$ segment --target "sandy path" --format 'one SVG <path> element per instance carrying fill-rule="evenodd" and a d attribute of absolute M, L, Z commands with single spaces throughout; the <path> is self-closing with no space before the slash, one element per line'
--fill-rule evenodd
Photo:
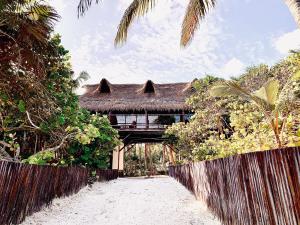
<path fill-rule="evenodd" d="M 220 224 L 210 213 L 206 211 L 205 207 L 198 201 L 181 185 L 171 178 L 164 176 L 150 179 L 138 178 L 122 178 L 106 183 L 100 183 L 94 184 L 92 188 L 85 188 L 77 194 L 67 198 L 55 200 L 52 206 L 27 218 L 23 225 L 120 225 L 203 225 L 216 225 Z"/>

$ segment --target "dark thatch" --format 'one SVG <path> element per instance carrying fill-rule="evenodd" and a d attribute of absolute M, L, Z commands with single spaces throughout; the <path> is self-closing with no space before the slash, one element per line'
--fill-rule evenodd
<path fill-rule="evenodd" d="M 149 80 L 144 84 L 111 84 L 106 79 L 102 79 L 100 84 L 90 85 L 85 85 L 86 93 L 80 96 L 80 105 L 90 111 L 106 113 L 110 111 L 116 111 L 120 112 L 133 111 L 165 112 L 170 112 L 191 111 L 190 107 L 186 104 L 186 100 L 194 91 L 192 83 L 181 83 L 155 84 Z"/>

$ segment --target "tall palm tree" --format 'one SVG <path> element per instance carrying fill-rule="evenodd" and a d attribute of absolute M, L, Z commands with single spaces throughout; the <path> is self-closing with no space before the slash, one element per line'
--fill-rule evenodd
<path fill-rule="evenodd" d="M 214 7 L 216 3 L 216 0 L 190 0 L 187 7 L 184 19 L 182 24 L 181 39 L 181 46 L 187 46 L 192 39 L 200 23 L 205 17 L 208 13 L 210 9 Z M 128 29 L 131 25 L 134 19 L 144 15 L 150 10 L 154 7 L 157 0 L 133 0 L 129 7 L 126 10 L 120 22 L 115 40 L 115 46 L 124 43 L 127 39 Z M 299 28 L 300 28 L 300 0 L 283 0 L 287 5 Z M 80 0 L 78 7 L 78 15 L 84 15 L 94 1 L 98 4 L 99 0 Z"/>

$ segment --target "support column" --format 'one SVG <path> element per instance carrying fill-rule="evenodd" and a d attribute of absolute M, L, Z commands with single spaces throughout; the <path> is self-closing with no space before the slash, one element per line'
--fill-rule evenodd
<path fill-rule="evenodd" d="M 183 110 L 180 115 L 180 122 L 184 122 L 184 115 L 185 115 Z"/>
<path fill-rule="evenodd" d="M 148 148 L 149 152 L 149 158 L 150 172 L 150 176 L 153 176 L 154 175 L 153 170 L 153 165 L 152 158 L 151 147 L 153 146 L 150 146 L 149 150 Z"/>
<path fill-rule="evenodd" d="M 149 128 L 149 122 L 148 113 L 145 109 L 145 118 L 146 128 Z"/>
<path fill-rule="evenodd" d="M 144 155 L 145 165 L 145 171 L 149 170 L 148 169 L 148 162 L 147 164 L 148 152 L 147 145 L 145 142 L 144 146 L 145 144 L 145 151 Z"/>
<path fill-rule="evenodd" d="M 174 151 L 172 145 L 169 145 L 169 152 L 170 160 L 172 164 L 172 165 L 176 165 L 174 154 Z"/>
<path fill-rule="evenodd" d="M 167 150 L 166 149 L 166 145 L 163 144 L 163 148 L 162 153 L 163 153 L 162 157 L 163 163 L 162 161 L 163 165 L 163 166 L 166 170 L 166 154 Z"/>
<path fill-rule="evenodd" d="M 118 169 L 120 171 L 124 170 L 124 148 L 121 147 L 123 146 L 118 146 L 114 149 L 113 154 L 113 158 L 112 169 Z"/>
<path fill-rule="evenodd" d="M 138 174 L 142 175 L 142 171 L 141 173 L 142 169 L 142 148 L 141 150 L 142 146 L 141 147 L 139 143 L 138 145 L 139 155 L 139 169 L 140 173 Z"/>
<path fill-rule="evenodd" d="M 112 167 L 112 169 L 118 169 L 119 153 L 120 146 L 117 146 L 113 151 Z"/>

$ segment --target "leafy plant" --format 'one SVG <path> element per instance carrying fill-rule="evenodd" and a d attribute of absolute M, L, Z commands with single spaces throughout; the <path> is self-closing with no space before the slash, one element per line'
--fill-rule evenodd
<path fill-rule="evenodd" d="M 205 160 L 228 156 L 247 152 L 277 148 L 280 146 L 300 146 L 300 129 L 299 125 L 300 117 L 299 113 L 300 105 L 300 84 L 299 80 L 300 60 L 300 52 L 295 52 L 288 57 L 272 67 L 265 65 L 254 66 L 247 69 L 245 73 L 231 81 L 227 81 L 220 79 L 216 79 L 211 76 L 196 80 L 193 84 L 196 91 L 186 102 L 193 108 L 195 113 L 188 124 L 180 123 L 174 124 L 166 130 L 165 136 L 169 144 L 173 143 L 179 151 L 184 161 Z M 214 97 L 210 95 L 210 92 L 216 96 L 223 96 L 221 97 Z M 257 87 L 262 87 L 258 90 L 257 91 Z"/>

